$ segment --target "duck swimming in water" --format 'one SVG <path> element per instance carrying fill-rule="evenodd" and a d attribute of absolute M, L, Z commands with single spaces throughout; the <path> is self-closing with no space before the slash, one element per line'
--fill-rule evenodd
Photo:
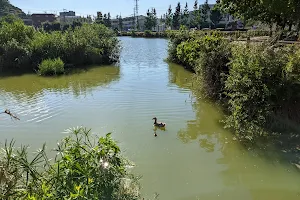
<path fill-rule="evenodd" d="M 166 123 L 161 122 L 157 122 L 157 118 L 155 117 L 151 120 L 156 120 L 154 122 L 154 126 L 159 127 L 165 127 L 166 125 Z"/>

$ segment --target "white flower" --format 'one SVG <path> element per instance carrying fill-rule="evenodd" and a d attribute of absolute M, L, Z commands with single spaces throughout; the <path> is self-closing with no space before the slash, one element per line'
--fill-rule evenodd
<path fill-rule="evenodd" d="M 108 162 L 104 162 L 103 167 L 106 168 L 110 165 L 109 164 Z"/>

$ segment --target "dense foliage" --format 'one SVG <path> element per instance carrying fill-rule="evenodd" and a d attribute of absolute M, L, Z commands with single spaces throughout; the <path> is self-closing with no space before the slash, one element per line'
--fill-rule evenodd
<path fill-rule="evenodd" d="M 186 31 L 172 35 L 169 51 L 169 60 L 182 64 L 188 68 L 195 71 L 198 82 L 197 86 L 206 97 L 217 100 L 222 103 L 228 116 L 224 121 L 227 128 L 231 128 L 240 136 L 251 138 L 263 135 L 293 131 L 293 124 L 298 123 L 300 119 L 298 115 L 293 110 L 293 108 L 299 107 L 300 93 L 299 87 L 300 51 L 299 47 L 293 45 L 287 46 L 272 45 L 269 43 L 257 43 L 252 44 L 235 42 L 231 43 L 223 38 L 220 34 L 216 33 L 205 34 L 196 36 Z M 289 125 L 281 123 L 288 122 Z"/>
<path fill-rule="evenodd" d="M 108 133 L 105 137 L 99 137 L 93 136 L 90 130 L 81 127 L 69 130 L 70 135 L 57 144 L 57 148 L 55 149 L 56 155 L 54 159 L 50 160 L 47 155 L 45 145 L 39 150 L 35 154 L 32 159 L 29 159 L 28 151 L 28 147 L 14 148 L 14 140 L 10 144 L 6 143 L 0 156 L 0 199 L 29 199 L 33 200 L 40 199 L 46 199 L 50 200 L 59 199 L 90 199 L 99 200 L 103 199 L 130 200 L 139 199 L 139 186 L 137 182 L 138 179 L 128 172 L 126 168 L 131 163 L 121 156 L 119 148 Z"/>
<path fill-rule="evenodd" d="M 118 61 L 119 57 L 119 42 L 113 31 L 101 24 L 83 24 L 82 26 L 74 28 L 74 30 L 69 29 L 64 32 L 59 31 L 49 32 L 49 33 L 42 30 L 35 30 L 34 28 L 27 26 L 19 19 L 15 19 L 10 23 L 3 20 L 0 25 L 0 70 L 23 69 L 36 69 L 43 59 L 54 59 L 60 57 L 65 64 L 69 66 L 80 66 L 92 64 L 109 64 Z"/>
<path fill-rule="evenodd" d="M 251 19 L 261 21 L 271 25 L 275 23 L 284 29 L 287 24 L 291 30 L 293 25 L 298 26 L 298 30 L 300 27 L 300 0 L 219 0 L 219 5 L 221 9 L 225 12 L 244 19 L 247 20 Z"/>
<path fill-rule="evenodd" d="M 63 74 L 64 72 L 64 65 L 63 61 L 59 58 L 55 58 L 57 59 L 47 59 L 42 61 L 38 68 L 40 69 L 38 71 L 40 75 L 56 75 Z"/>
<path fill-rule="evenodd" d="M 156 10 L 155 8 L 152 8 L 151 12 L 148 8 L 147 14 L 145 20 L 146 20 L 144 24 L 145 31 L 146 30 L 151 30 L 156 27 L 157 23 L 157 19 Z"/>
<path fill-rule="evenodd" d="M 211 35 L 204 35 L 203 37 L 190 39 L 181 43 L 177 47 L 176 53 L 177 58 L 190 68 L 192 68 L 197 74 L 201 83 L 201 89 L 204 94 L 211 98 L 218 98 L 223 93 L 224 89 L 223 79 L 222 77 L 229 71 L 227 65 L 230 53 L 229 48 L 229 42 L 218 34 L 214 33 Z"/>
<path fill-rule="evenodd" d="M 195 0 L 194 3 L 193 7 L 193 11 L 190 12 L 187 1 L 183 9 L 182 7 L 183 7 L 179 1 L 174 9 L 174 13 L 172 13 L 172 6 L 170 5 L 165 15 L 166 23 L 167 28 L 170 28 L 174 30 L 179 30 L 182 25 L 183 25 L 189 28 L 195 28 L 195 27 L 199 29 L 206 28 L 216 28 L 222 26 L 225 28 L 226 24 L 219 24 L 222 18 L 222 14 L 219 5 L 211 8 L 208 1 L 206 0 L 203 5 L 198 4 L 198 0 Z"/>

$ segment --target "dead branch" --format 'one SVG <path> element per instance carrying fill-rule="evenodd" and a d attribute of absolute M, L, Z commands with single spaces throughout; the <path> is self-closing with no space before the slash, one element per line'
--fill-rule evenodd
<path fill-rule="evenodd" d="M 12 118 L 18 120 L 20 120 L 17 116 L 13 114 L 7 109 L 3 112 L 1 113 L 0 114 L 6 114 L 10 116 Z"/>

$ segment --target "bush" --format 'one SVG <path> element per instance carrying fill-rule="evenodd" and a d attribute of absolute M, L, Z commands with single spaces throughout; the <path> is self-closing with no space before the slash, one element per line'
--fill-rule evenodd
<path fill-rule="evenodd" d="M 151 31 L 150 30 L 146 30 L 145 29 L 144 34 L 146 37 L 150 37 L 151 35 Z"/>
<path fill-rule="evenodd" d="M 115 142 L 111 139 L 110 134 L 100 138 L 91 135 L 91 131 L 84 128 L 68 129 L 68 131 L 71 135 L 60 142 L 55 150 L 56 156 L 51 163 L 45 151 L 46 149 L 45 145 L 35 154 L 32 160 L 28 160 L 27 153 L 28 148 L 23 146 L 19 150 L 14 148 L 14 144 L 13 140 L 10 144 L 6 144 L 0 158 L 0 179 L 1 181 L 0 194 L 1 199 L 77 199 L 84 199 L 99 200 L 103 199 L 130 200 L 139 199 L 140 196 L 139 191 L 140 188 L 136 177 L 126 171 L 126 165 L 133 165 L 121 155 L 121 151 Z"/>
<path fill-rule="evenodd" d="M 167 34 L 169 38 L 168 55 L 168 59 L 169 61 L 181 64 L 181 61 L 178 59 L 177 54 L 177 46 L 181 44 L 183 42 L 193 38 L 189 31 L 185 30 L 180 30 L 182 31 L 168 31 Z"/>
<path fill-rule="evenodd" d="M 40 75 L 56 75 L 63 74 L 64 72 L 64 62 L 59 58 L 55 59 L 49 59 L 43 60 L 39 66 L 39 71 L 38 71 Z"/>
<path fill-rule="evenodd" d="M 12 23 L 7 23 L 5 20 L 0 23 L 0 68 L 5 70 L 10 69 L 30 67 L 32 69 L 36 69 L 42 60 L 53 59 L 60 57 L 65 64 L 81 67 L 84 65 L 97 64 L 110 64 L 119 61 L 120 47 L 119 42 L 113 31 L 100 24 L 85 24 L 68 29 L 63 32 L 59 31 L 52 31 L 48 33 L 43 30 L 39 31 L 27 26 L 20 20 L 13 21 Z"/>
<path fill-rule="evenodd" d="M 209 32 L 202 36 L 203 30 L 195 33 L 188 33 L 172 32 L 170 35 L 171 44 L 169 48 L 169 57 L 175 62 L 194 70 L 198 81 L 197 86 L 206 97 L 221 101 L 227 114 L 225 122 L 225 127 L 230 128 L 241 137 L 252 138 L 273 133 L 282 133 L 282 127 L 286 127 L 292 131 L 296 130 L 294 124 L 300 122 L 300 115 L 292 111 L 300 106 L 300 75 L 300 51 L 299 47 L 293 46 L 284 46 L 267 44 L 259 44 L 231 43 L 223 38 L 219 32 Z M 236 37 L 241 37 L 243 33 L 235 32 Z"/>
<path fill-rule="evenodd" d="M 136 36 L 136 31 L 132 30 L 134 31 L 131 31 L 131 36 L 134 37 Z"/>
<path fill-rule="evenodd" d="M 195 71 L 199 80 L 201 83 L 201 92 L 210 98 L 220 99 L 222 94 L 224 90 L 224 82 L 222 76 L 228 73 L 228 68 L 226 64 L 228 63 L 230 54 L 229 42 L 222 37 L 216 32 L 209 35 L 203 35 L 205 36 L 190 39 L 177 45 L 176 54 L 177 60 L 189 69 Z"/>
<path fill-rule="evenodd" d="M 254 44 L 248 47 L 244 45 L 236 45 L 232 50 L 232 56 L 229 75 L 226 81 L 226 90 L 229 97 L 229 110 L 231 114 L 227 120 L 228 127 L 232 127 L 239 134 L 253 137 L 265 134 L 270 124 L 268 120 L 283 103 L 282 99 L 289 100 L 287 94 L 290 89 L 284 74 L 283 70 L 287 62 L 288 55 L 284 48 L 273 48 L 263 45 Z"/>
<path fill-rule="evenodd" d="M 8 17 L 8 20 L 4 17 L 1 21 L 0 26 L 0 70 L 15 68 L 21 68 L 26 66 L 30 63 L 31 51 L 31 47 L 30 43 L 34 36 L 34 29 L 31 27 L 25 26 L 22 20 Z"/>

